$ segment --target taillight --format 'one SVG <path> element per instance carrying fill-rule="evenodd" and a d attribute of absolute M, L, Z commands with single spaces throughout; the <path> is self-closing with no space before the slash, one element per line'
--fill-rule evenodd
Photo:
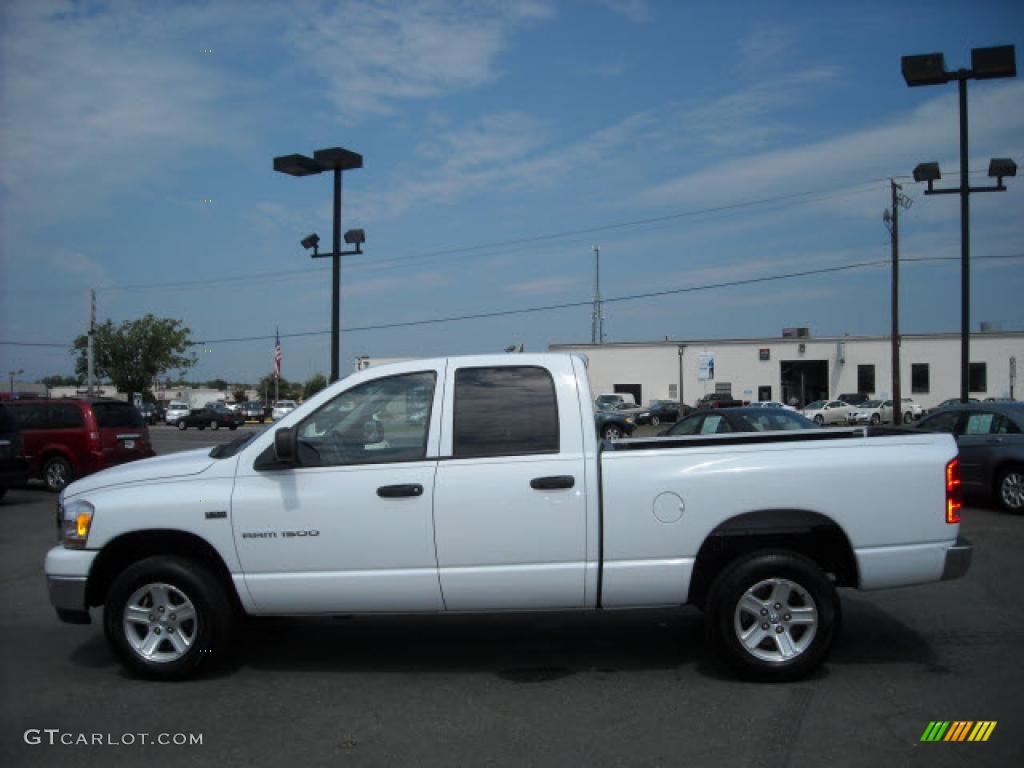
<path fill-rule="evenodd" d="M 960 523 L 961 519 L 960 511 L 962 507 L 961 493 L 962 489 L 959 458 L 955 458 L 946 465 L 946 523 L 951 524 Z"/>

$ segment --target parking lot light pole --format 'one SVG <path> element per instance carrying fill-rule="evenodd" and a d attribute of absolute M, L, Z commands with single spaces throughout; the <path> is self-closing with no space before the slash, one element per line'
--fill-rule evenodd
<path fill-rule="evenodd" d="M 1014 45 L 971 49 L 971 68 L 947 72 L 943 53 L 934 53 L 901 57 L 901 68 L 906 84 L 910 87 L 944 84 L 954 80 L 958 82 L 960 139 L 960 181 L 958 189 L 933 189 L 933 183 L 940 175 L 937 163 L 924 163 L 915 168 L 914 177 L 917 182 L 928 181 L 928 188 L 925 194 L 960 194 L 961 207 L 961 402 L 968 403 L 969 385 L 969 346 L 970 324 L 969 267 L 969 195 L 976 192 L 1003 191 L 1002 177 L 1015 175 L 1016 165 L 1013 161 L 993 160 L 993 164 L 1002 163 L 1006 172 L 996 176 L 991 165 L 989 175 L 999 178 L 995 187 L 970 187 L 968 175 L 968 135 L 967 80 L 972 79 L 996 79 L 1016 76 Z"/>
<path fill-rule="evenodd" d="M 341 173 L 347 170 L 362 168 L 363 160 L 362 155 L 339 147 L 316 150 L 312 158 L 299 154 L 281 156 L 273 158 L 273 167 L 275 171 L 294 176 L 316 175 L 326 170 L 333 171 L 333 246 L 331 254 L 315 254 L 315 257 L 332 257 L 332 306 L 331 359 L 331 383 L 340 379 L 339 369 L 340 353 L 340 256 L 349 254 L 341 252 L 340 246 L 341 234 L 341 200 L 342 186 Z M 362 253 L 358 248 L 353 253 Z M 363 230 L 352 230 L 359 233 Z"/>

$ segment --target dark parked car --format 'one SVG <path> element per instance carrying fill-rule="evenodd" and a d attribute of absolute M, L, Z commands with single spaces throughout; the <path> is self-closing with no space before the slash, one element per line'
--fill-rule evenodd
<path fill-rule="evenodd" d="M 650 424 L 657 426 L 664 422 L 677 422 L 681 415 L 686 416 L 694 410 L 691 407 L 675 401 L 667 400 L 655 400 L 650 403 L 649 409 L 650 413 Z"/>
<path fill-rule="evenodd" d="M 164 420 L 165 416 L 165 409 L 157 403 L 144 403 L 139 407 L 139 411 L 145 421 L 149 425 L 154 425 Z"/>
<path fill-rule="evenodd" d="M 258 401 L 249 401 L 240 406 L 239 411 L 244 419 L 257 421 L 261 424 L 265 422 L 266 417 L 263 404 Z"/>
<path fill-rule="evenodd" d="M 795 412 L 783 409 L 752 407 L 736 407 L 712 412 L 706 411 L 696 411 L 681 420 L 671 428 L 660 433 L 663 436 L 695 435 L 702 434 L 719 434 L 733 432 L 773 431 L 807 429 L 820 429 L 819 425 Z"/>
<path fill-rule="evenodd" d="M 630 436 L 634 431 L 636 426 L 634 417 L 615 408 L 599 409 L 595 409 L 595 421 L 598 434 L 602 439 L 612 440 Z"/>
<path fill-rule="evenodd" d="M 24 454 L 22 438 L 16 420 L 3 404 L 0 404 L 0 499 L 6 494 L 7 488 L 21 486 L 26 483 L 28 476 L 28 462 Z"/>
<path fill-rule="evenodd" d="M 916 429 L 951 433 L 955 438 L 959 447 L 960 471 L 964 490 L 976 492 L 990 497 L 1006 511 L 1019 514 L 1024 513 L 1024 403 L 987 403 L 958 403 L 928 414 L 916 425 Z"/>
<path fill-rule="evenodd" d="M 624 415 L 632 417 L 635 425 L 641 425 L 650 423 L 651 417 L 651 410 L 642 406 L 629 403 L 619 403 L 612 408 Z"/>
<path fill-rule="evenodd" d="M 29 460 L 29 476 L 42 478 L 49 490 L 58 491 L 75 479 L 118 464 L 154 456 L 147 427 L 138 409 L 126 402 L 108 399 L 69 399 L 55 400 L 21 400 L 7 403 L 21 430 L 25 453 Z"/>
<path fill-rule="evenodd" d="M 206 404 L 203 408 L 190 411 L 189 415 L 178 418 L 176 425 L 179 430 L 184 430 L 191 426 L 203 430 L 208 427 L 216 431 L 222 427 L 232 430 L 245 423 L 245 418 L 241 413 L 232 411 L 222 404 L 210 402 Z"/>
<path fill-rule="evenodd" d="M 743 407 L 743 402 L 735 399 L 730 394 L 714 393 L 709 393 L 698 400 L 695 406 L 697 410 L 710 408 L 714 409 L 721 408 Z"/>

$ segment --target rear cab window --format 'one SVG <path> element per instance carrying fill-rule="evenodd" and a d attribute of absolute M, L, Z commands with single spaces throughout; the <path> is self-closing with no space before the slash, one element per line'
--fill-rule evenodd
<path fill-rule="evenodd" d="M 459 368 L 455 373 L 454 394 L 453 458 L 468 458 L 559 453 L 560 448 L 559 417 L 554 381 L 548 369 L 535 366 L 498 366 L 492 367 Z"/>

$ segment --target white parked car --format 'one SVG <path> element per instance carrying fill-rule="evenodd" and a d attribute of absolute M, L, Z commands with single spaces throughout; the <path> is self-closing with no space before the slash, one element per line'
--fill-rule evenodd
<path fill-rule="evenodd" d="M 802 411 L 804 416 L 822 425 L 841 424 L 848 424 L 850 413 L 856 409 L 852 406 L 841 400 L 818 400 L 807 405 Z"/>
<path fill-rule="evenodd" d="M 869 400 L 853 408 L 848 417 L 849 424 L 862 424 L 875 425 L 892 422 L 892 400 Z"/>
<path fill-rule="evenodd" d="M 177 423 L 181 419 L 189 415 L 190 411 L 190 407 L 187 402 L 179 401 L 171 401 L 168 405 L 165 411 L 165 422 L 172 425 Z"/>
<path fill-rule="evenodd" d="M 776 401 L 769 401 L 755 401 L 750 403 L 750 407 L 775 408 L 779 408 L 787 410 L 796 411 L 795 407 Z"/>
<path fill-rule="evenodd" d="M 297 408 L 297 403 L 292 400 L 279 400 L 274 403 L 272 409 L 272 419 L 276 421 L 283 418 Z"/>
<path fill-rule="evenodd" d="M 918 404 L 911 398 L 902 398 L 903 423 L 908 423 L 921 418 L 924 410 L 922 406 Z"/>

